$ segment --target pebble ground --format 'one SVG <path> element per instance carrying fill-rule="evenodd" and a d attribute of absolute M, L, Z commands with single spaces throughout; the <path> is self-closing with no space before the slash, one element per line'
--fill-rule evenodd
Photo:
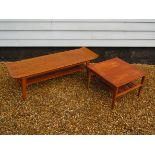
<path fill-rule="evenodd" d="M 115 110 L 111 110 L 111 93 L 106 89 L 104 84 L 96 77 L 92 81 L 89 90 L 86 87 L 86 79 L 83 74 L 79 73 L 58 78 L 31 85 L 27 89 L 27 98 L 24 102 L 21 98 L 21 88 L 18 87 L 15 80 L 10 77 L 7 70 L 3 64 L 0 64 L 0 135 L 9 134 L 14 135 L 18 134 L 27 135 L 54 134 L 73 135 L 77 134 L 92 135 L 126 135 L 130 134 L 134 135 L 141 134 L 155 134 L 155 66 L 151 65 L 143 65 L 137 64 L 137 67 L 147 72 L 147 77 L 145 81 L 145 86 L 140 97 L 137 97 L 137 90 L 129 93 L 117 99 Z"/>

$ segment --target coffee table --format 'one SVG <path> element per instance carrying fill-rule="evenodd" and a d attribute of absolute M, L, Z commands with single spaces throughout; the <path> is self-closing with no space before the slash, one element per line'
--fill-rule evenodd
<path fill-rule="evenodd" d="M 88 65 L 89 61 L 94 59 L 98 57 L 99 56 L 87 48 L 82 47 L 78 49 L 52 54 L 47 55 L 19 61 L 13 62 L 6 62 L 5 64 L 12 78 L 16 79 L 19 84 L 21 84 L 22 88 L 22 96 L 24 100 L 26 97 L 26 87 L 31 84 L 40 82 L 41 81 L 50 79 L 65 75 L 83 71 L 83 64 Z"/>
<path fill-rule="evenodd" d="M 112 109 L 113 109 L 115 105 L 115 101 L 117 97 L 121 96 L 135 89 L 139 88 L 138 95 L 139 96 L 144 82 L 145 76 L 144 72 L 141 71 L 134 66 L 124 61 L 119 58 L 115 58 L 101 62 L 93 64 L 90 64 L 87 66 L 88 70 L 88 88 L 90 83 L 92 73 L 94 73 L 100 77 L 109 87 L 110 88 L 111 88 L 113 96 L 112 99 Z M 140 83 L 135 82 L 135 81 L 140 78 L 142 78 Z"/>

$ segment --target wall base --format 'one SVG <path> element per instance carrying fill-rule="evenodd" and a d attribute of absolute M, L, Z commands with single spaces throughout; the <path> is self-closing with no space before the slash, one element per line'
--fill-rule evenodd
<path fill-rule="evenodd" d="M 115 47 L 117 48 L 111 47 L 105 47 L 107 48 L 101 47 L 92 47 L 88 49 L 90 49 L 99 54 L 100 56 L 99 58 L 95 60 L 97 62 L 109 59 L 115 57 L 119 57 L 125 60 L 130 63 L 152 64 L 155 64 L 155 48 L 144 48 L 140 47 L 134 48 L 128 47 L 122 48 L 124 47 Z M 77 47 L 10 47 L 4 48 L 6 47 L 1 47 L 0 50 L 0 61 L 15 61 L 24 59 L 48 54 L 53 53 L 59 52 L 72 49 L 79 48 Z"/>

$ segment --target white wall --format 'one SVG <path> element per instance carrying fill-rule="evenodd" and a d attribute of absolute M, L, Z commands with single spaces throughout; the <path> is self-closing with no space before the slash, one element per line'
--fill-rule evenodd
<path fill-rule="evenodd" d="M 92 47 L 90 46 L 103 47 L 155 47 L 155 20 L 0 20 L 0 47 L 25 47 L 32 46 L 30 47 L 49 46 L 87 46 Z"/>

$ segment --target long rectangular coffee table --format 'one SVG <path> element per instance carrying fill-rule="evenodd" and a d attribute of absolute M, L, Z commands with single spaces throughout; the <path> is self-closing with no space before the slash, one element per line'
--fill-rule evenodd
<path fill-rule="evenodd" d="M 109 84 L 109 88 L 111 88 L 113 95 L 112 105 L 112 109 L 114 108 L 115 104 L 115 100 L 116 98 L 125 94 L 135 89 L 139 88 L 138 95 L 139 97 L 144 81 L 145 75 L 142 71 L 138 69 L 134 66 L 124 61 L 119 58 L 112 58 L 114 59 L 107 60 L 99 63 L 91 64 L 88 65 L 88 88 L 89 86 L 89 85 L 92 73 L 94 73 L 98 75 L 108 86 Z M 135 81 L 140 78 L 142 78 L 140 83 L 136 83 Z"/>
<path fill-rule="evenodd" d="M 31 85 L 29 84 L 35 83 L 57 77 L 65 75 L 83 71 L 82 63 L 83 64 L 88 64 L 90 60 L 92 60 L 98 57 L 99 56 L 87 48 L 82 47 L 78 49 L 62 52 L 47 55 L 19 61 L 13 62 L 6 62 L 5 64 L 12 78 L 17 79 L 17 82 L 22 85 L 22 96 L 24 100 L 26 97 L 26 86 Z"/>

